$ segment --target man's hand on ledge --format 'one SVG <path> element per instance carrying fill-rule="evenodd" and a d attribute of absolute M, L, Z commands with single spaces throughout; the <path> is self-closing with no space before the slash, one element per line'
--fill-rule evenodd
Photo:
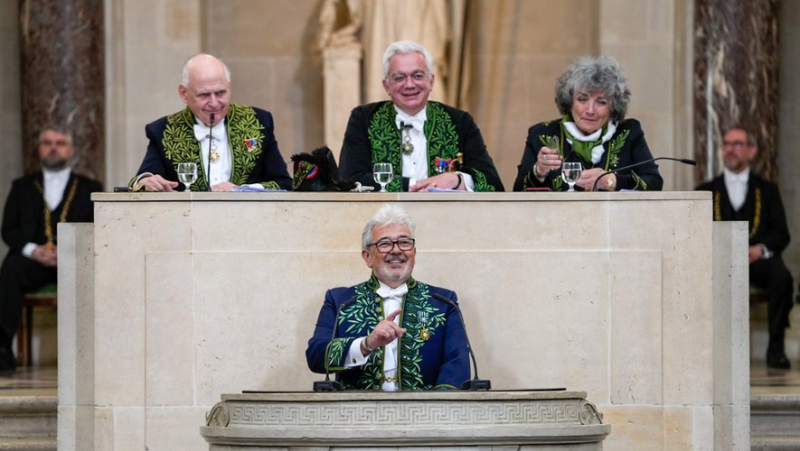
<path fill-rule="evenodd" d="M 462 180 L 456 172 L 447 172 L 418 181 L 416 184 L 409 187 L 409 191 L 412 192 L 424 191 L 429 188 L 433 188 L 459 190 L 464 190 L 466 189 Z"/>
<path fill-rule="evenodd" d="M 217 192 L 229 192 L 233 190 L 233 188 L 238 185 L 236 185 L 230 182 L 221 182 L 212 186 L 212 191 Z"/>
<path fill-rule="evenodd" d="M 178 186 L 179 182 L 170 181 L 165 179 L 159 175 L 154 175 L 141 178 L 137 186 L 143 186 L 145 191 L 171 192 Z M 139 189 L 134 189 L 137 191 Z"/>

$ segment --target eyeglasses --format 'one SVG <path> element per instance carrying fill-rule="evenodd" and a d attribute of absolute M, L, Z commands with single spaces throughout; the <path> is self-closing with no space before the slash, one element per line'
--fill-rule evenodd
<path fill-rule="evenodd" d="M 415 243 L 415 239 L 409 238 L 402 238 L 394 241 L 390 240 L 381 240 L 375 243 L 371 243 L 367 246 L 376 246 L 377 251 L 383 253 L 387 253 L 391 252 L 396 244 L 398 248 L 402 251 L 409 251 L 414 249 Z"/>
<path fill-rule="evenodd" d="M 723 143 L 723 147 L 727 147 L 730 146 L 734 147 L 739 148 L 743 147 L 745 144 L 745 142 L 737 140 L 735 141 L 730 141 L 724 140 Z"/>

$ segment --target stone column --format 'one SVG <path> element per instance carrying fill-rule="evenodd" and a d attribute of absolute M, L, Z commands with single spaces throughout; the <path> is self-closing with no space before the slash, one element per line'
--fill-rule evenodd
<path fill-rule="evenodd" d="M 38 168 L 36 142 L 40 129 L 50 124 L 67 128 L 72 132 L 79 160 L 76 166 L 77 171 L 102 180 L 104 172 L 104 67 L 103 0 L 20 0 L 22 115 L 22 133 L 24 168 L 27 173 Z"/>
<path fill-rule="evenodd" d="M 353 108 L 361 103 L 361 67 L 362 49 L 360 44 L 354 43 L 346 46 L 323 49 L 324 71 L 324 120 L 325 142 L 332 151 L 338 164 L 342 144 L 350 114 Z"/>
<path fill-rule="evenodd" d="M 779 38 L 778 27 L 779 0 L 695 0 L 695 81 L 694 104 L 695 128 L 695 155 L 698 161 L 695 177 L 696 181 L 708 179 L 720 172 L 722 168 L 719 152 L 724 129 L 741 124 L 755 135 L 760 152 L 753 167 L 754 171 L 769 179 L 774 179 L 777 174 L 776 156 L 777 138 Z"/>

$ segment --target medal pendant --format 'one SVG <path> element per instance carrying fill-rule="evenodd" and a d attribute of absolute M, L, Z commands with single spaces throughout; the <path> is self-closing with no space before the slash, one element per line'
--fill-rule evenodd
<path fill-rule="evenodd" d="M 405 141 L 402 145 L 402 150 L 404 154 L 410 154 L 413 152 L 414 148 L 413 144 L 409 141 Z"/>
<path fill-rule="evenodd" d="M 430 338 L 430 334 L 427 328 L 423 328 L 420 332 L 420 338 L 424 341 L 428 341 Z"/>
<path fill-rule="evenodd" d="M 214 163 L 216 163 L 219 159 L 219 154 L 216 150 L 212 150 L 209 157 L 211 162 Z"/>

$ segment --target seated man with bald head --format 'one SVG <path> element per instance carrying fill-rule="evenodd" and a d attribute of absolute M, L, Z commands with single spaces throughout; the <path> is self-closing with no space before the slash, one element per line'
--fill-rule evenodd
<path fill-rule="evenodd" d="M 183 191 L 185 186 L 178 183 L 177 164 L 184 162 L 196 162 L 198 175 L 197 180 L 190 188 L 195 191 L 232 191 L 235 187 L 244 185 L 276 190 L 291 190 L 292 182 L 274 136 L 274 123 L 270 112 L 253 107 L 231 103 L 231 78 L 229 69 L 222 61 L 212 55 L 200 54 L 189 59 L 184 66 L 181 84 L 178 88 L 179 96 L 187 106 L 184 110 L 151 123 L 144 127 L 150 144 L 136 177 L 131 180 L 129 187 L 136 191 Z"/>

